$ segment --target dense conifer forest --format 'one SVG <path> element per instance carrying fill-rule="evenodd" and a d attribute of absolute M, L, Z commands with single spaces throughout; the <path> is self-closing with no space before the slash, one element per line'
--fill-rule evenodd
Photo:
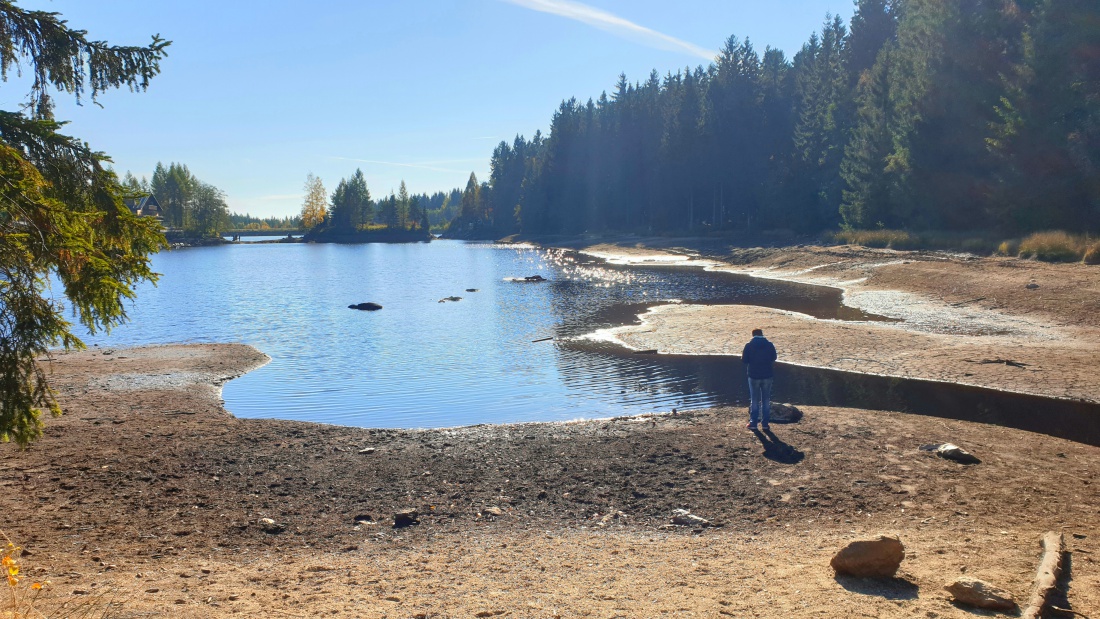
<path fill-rule="evenodd" d="M 1013 235 L 1047 228 L 1100 231 L 1100 3 L 1095 0 L 859 0 L 850 24 L 831 16 L 791 59 L 772 47 L 759 53 L 749 40 L 730 36 L 712 64 L 633 82 L 621 74 L 612 92 L 584 102 L 568 98 L 554 112 L 549 133 L 498 144 L 491 158 L 491 177 L 481 184 L 472 175 L 450 228 L 456 236 L 492 236 L 517 232 L 547 234 L 592 231 L 670 232 L 786 230 L 813 232 L 829 229 L 989 230 Z"/>

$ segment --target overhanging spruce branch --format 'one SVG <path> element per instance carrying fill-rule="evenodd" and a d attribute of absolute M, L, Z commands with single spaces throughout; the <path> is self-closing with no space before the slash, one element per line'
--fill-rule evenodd
<path fill-rule="evenodd" d="M 151 79 L 160 72 L 159 61 L 164 58 L 170 42 L 154 35 L 149 46 L 113 46 L 101 41 L 88 41 L 86 31 L 70 29 L 56 12 L 23 10 L 9 0 L 0 0 L 0 78 L 6 81 L 10 71 L 14 66 L 20 75 L 25 64 L 34 77 L 29 104 L 37 110 L 48 106 L 48 87 L 74 95 L 79 104 L 89 91 L 92 102 L 105 90 L 126 86 L 132 91 L 146 91 Z"/>

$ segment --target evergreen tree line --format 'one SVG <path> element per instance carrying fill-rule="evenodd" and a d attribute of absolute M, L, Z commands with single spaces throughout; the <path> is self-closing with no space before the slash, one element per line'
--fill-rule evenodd
<path fill-rule="evenodd" d="M 374 201 L 361 169 L 357 169 L 351 176 L 340 180 L 332 193 L 327 196 L 322 180 L 311 174 L 307 176 L 305 187 L 306 194 L 301 213 L 301 226 L 306 229 L 316 228 L 339 234 L 351 233 L 383 227 L 393 230 L 428 230 L 434 227 L 442 227 L 457 215 L 462 193 L 456 189 L 449 192 L 436 192 L 432 194 L 409 194 L 405 181 L 401 181 L 398 191 Z"/>
<path fill-rule="evenodd" d="M 492 156 L 489 182 L 479 184 L 473 174 L 462 196 L 446 195 L 451 208 L 459 197 L 458 214 L 450 228 L 461 234 L 554 233 L 608 230 L 649 232 L 776 228 L 812 232 L 838 227 L 1001 231 L 1015 233 L 1048 228 L 1100 230 L 1100 4 L 1092 0 L 858 0 L 850 26 L 831 16 L 791 60 L 772 47 L 759 54 L 749 41 L 730 36 L 712 64 L 631 83 L 621 74 L 612 94 L 582 103 L 564 100 L 553 115 L 549 135 L 499 143 Z"/>
<path fill-rule="evenodd" d="M 302 226 L 300 216 L 272 217 L 254 217 L 247 213 L 243 214 L 232 212 L 229 215 L 229 228 L 236 230 L 285 230 L 298 229 Z"/>
<path fill-rule="evenodd" d="M 163 224 L 170 229 L 181 229 L 189 234 L 202 237 L 216 236 L 229 227 L 230 219 L 225 193 L 213 185 L 203 182 L 191 173 L 186 165 L 173 162 L 166 166 L 158 161 L 150 181 L 143 177 L 140 181 L 128 171 L 122 179 L 123 186 L 132 194 L 153 194 L 161 206 Z"/>

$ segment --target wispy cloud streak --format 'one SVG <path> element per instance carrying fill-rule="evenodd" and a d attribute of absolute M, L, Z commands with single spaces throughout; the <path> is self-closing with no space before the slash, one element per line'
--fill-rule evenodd
<path fill-rule="evenodd" d="M 715 59 L 715 52 L 637 24 L 626 19 L 596 8 L 581 3 L 568 0 L 501 0 L 509 3 L 536 11 L 547 13 L 581 22 L 591 26 L 654 48 L 686 53 L 709 61 Z"/>

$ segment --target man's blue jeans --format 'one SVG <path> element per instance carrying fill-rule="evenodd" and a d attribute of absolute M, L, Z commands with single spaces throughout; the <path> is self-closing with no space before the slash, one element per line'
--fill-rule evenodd
<path fill-rule="evenodd" d="M 773 379 L 760 379 L 748 378 L 750 398 L 750 424 L 756 424 L 762 421 L 763 425 L 768 425 L 770 421 L 770 402 L 773 383 Z"/>

